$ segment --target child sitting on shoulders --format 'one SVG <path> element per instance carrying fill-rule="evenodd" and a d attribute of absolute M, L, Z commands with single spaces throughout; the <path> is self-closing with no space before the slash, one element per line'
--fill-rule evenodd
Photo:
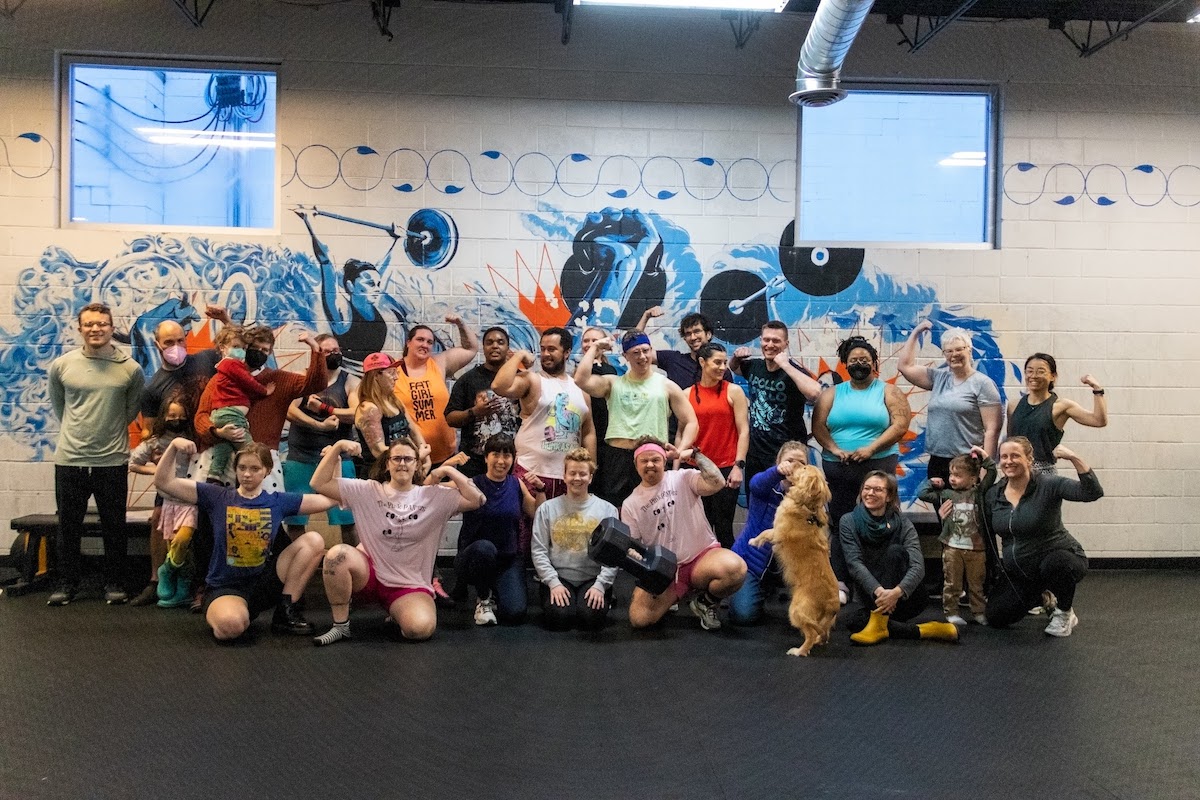
<path fill-rule="evenodd" d="M 986 602 L 983 589 L 986 571 L 986 558 L 983 536 L 983 497 L 996 480 L 997 470 L 994 462 L 981 447 L 973 447 L 970 454 L 954 457 L 949 466 L 949 488 L 939 478 L 927 479 L 918 488 L 918 498 L 936 507 L 942 521 L 943 567 L 944 571 L 943 610 L 949 623 L 965 626 L 966 621 L 959 612 L 958 605 L 962 592 L 964 575 L 968 586 L 970 612 L 975 623 L 986 624 L 984 613 Z"/>
<path fill-rule="evenodd" d="M 274 384 L 263 385 L 253 377 L 245 361 L 246 357 L 245 344 L 240 327 L 226 326 L 218 332 L 215 343 L 223 358 L 217 364 L 213 382 L 211 422 L 214 428 L 232 425 L 245 431 L 245 437 L 239 444 L 222 439 L 214 445 L 208 472 L 208 483 L 224 484 L 223 476 L 234 453 L 252 442 L 246 415 L 252 402 L 270 395 L 274 389 Z"/>

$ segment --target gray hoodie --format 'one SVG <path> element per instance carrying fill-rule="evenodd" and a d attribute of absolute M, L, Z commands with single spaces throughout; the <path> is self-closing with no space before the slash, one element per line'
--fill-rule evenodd
<path fill-rule="evenodd" d="M 128 425 L 137 417 L 144 378 L 140 365 L 125 352 L 111 344 L 98 355 L 88 355 L 83 348 L 66 353 L 53 361 L 48 372 L 50 398 L 54 413 L 61 422 L 55 457 L 56 465 L 83 467 L 108 467 L 126 465 L 129 455 Z"/>

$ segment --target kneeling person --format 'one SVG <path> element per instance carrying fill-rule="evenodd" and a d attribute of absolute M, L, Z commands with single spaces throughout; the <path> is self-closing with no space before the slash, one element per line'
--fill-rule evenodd
<path fill-rule="evenodd" d="M 741 557 L 729 550 L 721 548 L 705 515 L 702 498 L 719 492 L 726 484 L 722 473 L 706 456 L 694 449 L 677 452 L 674 446 L 664 447 L 657 439 L 642 437 L 634 450 L 634 461 L 641 483 L 622 505 L 621 519 L 628 525 L 632 536 L 648 546 L 661 545 L 675 553 L 678 565 L 675 583 L 660 595 L 654 596 L 640 588 L 635 588 L 629 611 L 631 625 L 637 629 L 657 623 L 673 605 L 693 589 L 700 593 L 689 604 L 705 630 L 720 628 L 717 612 L 719 600 L 735 593 L 746 579 L 746 565 Z M 668 459 L 690 457 L 700 469 L 666 470 Z"/>
<path fill-rule="evenodd" d="M 611 589 L 618 570 L 614 567 L 602 567 L 588 555 L 589 537 L 602 520 L 619 515 L 614 505 L 589 493 L 597 464 L 587 449 L 580 447 L 565 454 L 563 479 L 566 486 L 566 494 L 547 501 L 539 507 L 534 520 L 531 546 L 533 563 L 539 580 L 545 627 L 559 632 L 575 626 L 582 630 L 599 630 L 604 626 L 611 603 Z"/>

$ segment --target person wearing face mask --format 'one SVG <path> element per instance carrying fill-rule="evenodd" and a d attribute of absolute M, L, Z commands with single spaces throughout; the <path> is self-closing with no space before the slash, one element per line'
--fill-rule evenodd
<path fill-rule="evenodd" d="M 274 390 L 274 384 L 262 384 L 251 375 L 244 341 L 239 329 L 228 327 L 218 333 L 216 344 L 223 357 L 217 365 L 216 375 L 210 381 L 215 387 L 211 400 L 210 418 L 215 426 L 231 426 L 244 431 L 247 437 L 237 444 L 227 440 L 215 444 L 208 469 L 208 482 L 221 483 L 233 453 L 249 442 L 249 428 L 246 416 L 252 402 L 270 395 Z"/>
<path fill-rule="evenodd" d="M 855 507 L 864 478 L 874 470 L 895 476 L 898 463 L 898 443 L 908 429 L 912 411 L 903 392 L 878 377 L 878 354 L 873 345 L 861 336 L 852 336 L 839 344 L 838 355 L 850 378 L 822 391 L 814 407 L 812 424 L 814 436 L 821 447 L 824 472 L 832 497 L 829 506 L 830 519 L 836 522 Z M 846 593 L 849 578 L 838 535 L 831 536 L 831 560 L 841 593 Z"/>
<path fill-rule="evenodd" d="M 187 334 L 179 323 L 173 320 L 164 320 L 155 329 L 154 344 L 159 352 L 162 365 L 146 382 L 140 402 L 142 435 L 144 439 L 152 437 L 159 413 L 168 397 L 179 396 L 187 408 L 194 410 L 207 383 L 215 373 L 217 363 L 222 356 L 214 347 L 190 354 L 186 349 Z M 150 569 L 150 582 L 129 603 L 133 606 L 146 606 L 159 602 L 157 580 L 158 572 L 167 555 L 167 533 L 161 536 L 161 495 L 156 494 L 155 508 L 151 518 L 151 535 L 149 539 Z M 209 305 L 205 310 L 206 316 L 227 325 L 232 324 L 227 311 L 222 307 Z"/>
<path fill-rule="evenodd" d="M 292 400 L 288 410 L 288 419 L 291 424 L 287 459 L 282 466 L 285 490 L 300 493 L 310 491 L 310 481 L 321 459 L 324 448 L 340 440 L 353 438 L 355 412 L 359 404 L 359 379 L 343 369 L 343 358 L 338 339 L 330 334 L 321 334 L 314 338 L 325 360 L 328 384 L 324 391 Z M 352 545 L 357 544 L 353 516 L 349 511 L 336 507 L 327 512 L 328 523 L 340 526 L 342 541 Z M 287 517 L 288 532 L 294 538 L 306 532 L 307 516 Z M 347 456 L 341 461 L 342 477 L 355 477 L 355 465 Z"/>

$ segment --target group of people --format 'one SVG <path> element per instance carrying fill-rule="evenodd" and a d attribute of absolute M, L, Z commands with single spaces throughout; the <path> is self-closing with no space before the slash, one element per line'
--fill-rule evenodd
<path fill-rule="evenodd" d="M 568 328 L 543 330 L 537 354 L 511 350 L 508 332 L 497 326 L 482 332 L 482 362 L 449 381 L 476 358 L 480 342 L 457 315 L 444 320 L 458 329 L 458 346 L 438 350 L 432 328 L 411 327 L 401 358 L 371 352 L 349 373 L 335 335 L 299 333 L 312 353 L 305 373 L 268 368 L 276 336 L 267 326 L 235 327 L 221 308 L 209 313 L 223 323 L 214 350 L 188 354 L 181 326 L 167 320 L 154 333 L 164 366 L 145 384 L 137 364 L 112 343 L 112 312 L 97 302 L 78 312 L 83 347 L 56 359 L 50 370 L 50 396 L 62 426 L 56 458 L 59 583 L 49 605 L 71 603 L 79 584 L 79 542 L 88 496 L 95 495 L 105 536 L 105 600 L 116 605 L 129 600 L 121 583 L 127 469 L 154 475 L 158 495 L 151 538 L 152 580 L 132 602 L 202 609 L 217 640 L 240 637 L 257 614 L 273 608 L 272 630 L 309 635 L 303 591 L 319 568 L 334 621 L 313 643 L 326 646 L 350 637 L 350 605 L 381 604 L 407 639 L 427 639 L 436 629 L 437 606 L 476 594 L 474 622 L 519 624 L 527 615 L 526 566 L 535 571 L 546 628 L 596 630 L 606 623 L 616 571 L 588 557 L 588 538 L 602 520 L 619 516 L 640 542 L 672 550 L 679 566 L 671 588 L 656 595 L 635 587 L 628 609 L 632 627 L 652 626 L 685 600 L 705 630 L 720 628 L 722 604 L 734 625 L 754 624 L 779 573 L 769 547 L 748 544 L 771 524 L 796 466 L 809 461 L 806 406 L 830 491 L 830 558 L 854 642 L 871 645 L 889 638 L 957 639 L 960 594 L 966 589 L 971 621 L 1007 627 L 1034 607 L 1051 613 L 1047 633 L 1066 637 L 1076 625 L 1073 590 L 1088 568 L 1083 549 L 1061 524 L 1062 500 L 1095 500 L 1103 493 L 1090 467 L 1060 443 L 1068 420 L 1099 428 L 1107 423 L 1103 390 L 1091 376 L 1092 409 L 1055 395 L 1055 359 L 1039 352 L 1025 363 L 1026 394 L 1008 408 L 1008 439 L 999 443 L 1004 416 L 996 383 L 974 367 L 969 332 L 940 330 L 943 366 L 917 366 L 920 338 L 934 326 L 920 323 L 899 353 L 899 372 L 913 385 L 930 391 L 925 435 L 929 475 L 920 492 L 943 519 L 945 623 L 909 623 L 925 609 L 924 562 L 915 528 L 901 512 L 895 474 L 912 413 L 905 392 L 880 378 L 878 352 L 867 339 L 853 335 L 838 347 L 839 373 L 829 387 L 791 357 L 788 326 L 774 320 L 763 325 L 758 356 L 745 346 L 729 355 L 702 314 L 687 315 L 678 330 L 689 351 L 655 350 L 644 328 L 663 311 L 653 307 L 619 339 L 599 328 L 585 329 L 575 371 L 567 372 L 576 339 Z M 437 550 L 450 519 L 462 514 L 451 598 L 434 572 Z M 307 515 L 322 512 L 341 530 L 341 543 L 327 550 L 322 535 L 307 530 Z M 747 523 L 735 540 L 733 519 L 743 485 L 749 504 Z M 141 411 L 144 440 L 130 457 L 128 427 Z M 1072 461 L 1078 481 L 1053 473 L 1058 459 Z M 627 367 L 620 373 L 608 356 L 619 347 Z M 279 456 L 287 422 L 286 458 Z"/>

